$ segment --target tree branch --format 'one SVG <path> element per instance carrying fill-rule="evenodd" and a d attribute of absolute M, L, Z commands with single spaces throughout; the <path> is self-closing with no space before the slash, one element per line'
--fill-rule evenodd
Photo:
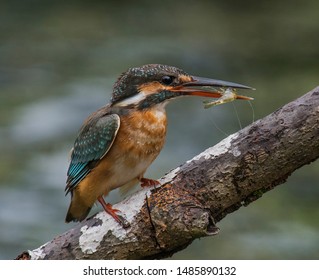
<path fill-rule="evenodd" d="M 143 189 L 114 206 L 123 212 L 131 225 L 129 229 L 124 229 L 102 211 L 37 249 L 23 253 L 33 259 L 149 259 L 166 257 L 184 248 L 197 238 L 218 233 L 218 229 L 214 224 L 229 214 L 259 198 L 266 192 L 283 183 L 292 172 L 304 165 L 310 163 L 319 157 L 319 86 L 307 94 L 275 111 L 275 112 L 232 135 L 172 171 L 160 180 L 162 186 L 154 189 Z"/>

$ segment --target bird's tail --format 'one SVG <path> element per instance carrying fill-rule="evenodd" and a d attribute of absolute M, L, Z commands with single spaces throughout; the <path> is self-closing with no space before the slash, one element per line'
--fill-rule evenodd
<path fill-rule="evenodd" d="M 86 218 L 90 211 L 92 206 L 88 206 L 87 204 L 83 202 L 83 200 L 79 197 L 78 196 L 76 192 L 74 192 L 72 196 L 71 202 L 65 219 L 65 222 L 68 223 L 72 221 L 76 221 L 75 222 L 84 220 Z"/>

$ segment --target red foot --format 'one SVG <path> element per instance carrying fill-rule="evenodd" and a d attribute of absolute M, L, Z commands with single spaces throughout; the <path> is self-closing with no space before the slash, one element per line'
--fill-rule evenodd
<path fill-rule="evenodd" d="M 141 187 L 155 187 L 160 185 L 160 182 L 156 180 L 146 178 L 142 178 L 140 179 L 141 185 Z"/>
<path fill-rule="evenodd" d="M 106 203 L 102 196 L 101 196 L 97 198 L 99 199 L 98 200 L 106 212 L 114 218 L 117 222 L 123 226 L 123 228 L 126 228 L 130 226 L 129 222 L 123 217 L 115 213 L 120 212 L 118 209 L 114 209 L 110 203 Z"/>

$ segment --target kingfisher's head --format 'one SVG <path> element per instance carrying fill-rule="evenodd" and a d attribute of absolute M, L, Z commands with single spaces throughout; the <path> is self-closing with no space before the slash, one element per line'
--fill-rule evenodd
<path fill-rule="evenodd" d="M 128 108 L 146 109 L 161 103 L 166 104 L 168 100 L 182 96 L 200 96 L 216 98 L 221 97 L 222 93 L 214 88 L 225 88 L 229 87 L 234 88 L 251 89 L 250 87 L 235 83 L 193 76 L 188 74 L 182 70 L 172 66 L 157 64 L 149 64 L 143 66 L 129 69 L 119 77 L 114 86 L 111 102 L 112 106 L 118 106 Z M 247 99 L 243 96 L 237 95 L 237 99 Z"/>

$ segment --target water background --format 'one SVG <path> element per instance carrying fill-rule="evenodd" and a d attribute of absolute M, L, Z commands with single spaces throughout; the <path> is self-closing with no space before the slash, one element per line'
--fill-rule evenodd
<path fill-rule="evenodd" d="M 204 110 L 201 97 L 173 101 L 168 107 L 168 134 L 165 148 L 147 172 L 148 177 L 157 178 L 229 135 L 255 120 L 263 117 L 319 85 L 319 1 L 313 1 L 137 1 L 10 1 L 0 2 L 0 259 L 12 259 L 26 249 L 34 249 L 72 227 L 72 224 L 64 224 L 64 219 L 70 198 L 64 196 L 64 191 L 69 152 L 81 123 L 88 115 L 109 101 L 113 84 L 120 73 L 130 67 L 151 63 L 161 63 L 177 66 L 194 75 L 221 79 L 255 86 L 253 110 L 247 102 L 237 102 Z M 319 165 L 318 161 L 297 170 L 286 182 L 247 207 L 227 216 L 219 225 L 221 231 L 219 235 L 194 241 L 188 248 L 174 255 L 175 259 L 319 259 Z M 113 203 L 121 199 L 116 190 L 107 199 Z M 91 213 L 100 210 L 96 206 Z"/>

